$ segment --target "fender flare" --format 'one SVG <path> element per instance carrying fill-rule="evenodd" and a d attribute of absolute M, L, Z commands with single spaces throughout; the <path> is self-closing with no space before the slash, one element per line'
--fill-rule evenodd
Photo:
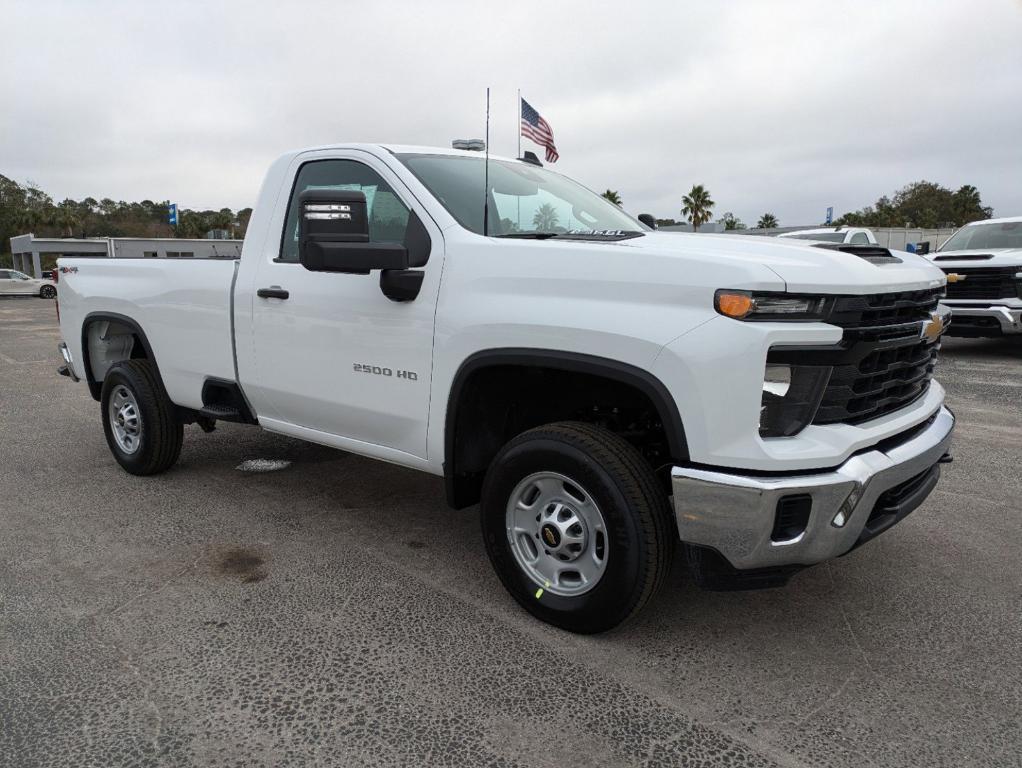
<path fill-rule="evenodd" d="M 158 364 L 149 341 L 144 331 L 137 321 L 127 316 L 111 312 L 100 311 L 90 313 L 83 319 L 81 334 L 82 359 L 84 371 L 84 377 L 93 398 L 98 402 L 101 398 L 102 384 L 94 379 L 89 358 L 88 333 L 89 326 L 94 322 L 105 321 L 115 322 L 129 327 L 142 345 L 147 357 L 153 364 L 156 369 L 158 379 L 162 384 L 162 377 L 159 372 Z"/>
<path fill-rule="evenodd" d="M 449 393 L 445 418 L 444 453 L 444 475 L 448 501 L 452 506 L 459 507 L 456 489 L 457 469 L 454 463 L 458 409 L 465 385 L 473 373 L 484 368 L 500 365 L 535 366 L 602 376 L 634 387 L 648 397 L 656 410 L 665 430 L 672 459 L 685 462 L 689 456 L 683 423 L 675 400 L 663 382 L 647 370 L 615 360 L 587 354 L 540 348 L 498 348 L 476 352 L 463 361 L 453 379 Z"/>

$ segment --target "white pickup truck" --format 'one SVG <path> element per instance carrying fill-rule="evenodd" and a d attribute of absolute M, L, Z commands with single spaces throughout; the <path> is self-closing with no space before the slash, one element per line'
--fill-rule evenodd
<path fill-rule="evenodd" d="M 963 226 L 929 258 L 948 275 L 947 295 L 943 303 L 954 311 L 955 321 L 950 335 L 973 337 L 996 337 L 1022 334 L 1022 216 L 977 221 Z"/>
<path fill-rule="evenodd" d="M 775 237 L 813 241 L 824 243 L 837 243 L 851 245 L 866 245 L 877 246 L 878 242 L 873 232 L 869 228 L 851 227 L 824 227 L 793 231 L 781 233 Z"/>
<path fill-rule="evenodd" d="M 774 238 L 656 233 L 580 185 L 533 162 L 434 148 L 342 144 L 288 153 L 272 164 L 262 187 L 239 259 L 66 258 L 59 261 L 58 295 L 65 374 L 89 384 L 114 458 L 129 472 L 145 475 L 167 470 L 178 458 L 185 423 L 211 430 L 218 419 L 239 422 L 443 476 L 450 505 L 460 508 L 479 503 L 484 545 L 503 584 L 535 617 L 585 634 L 610 629 L 640 610 L 666 578 L 677 543 L 699 584 L 720 589 L 779 585 L 800 568 L 844 554 L 898 522 L 929 495 L 949 454 L 954 419 L 932 374 L 946 321 L 943 273 L 925 260 L 869 259 Z"/>

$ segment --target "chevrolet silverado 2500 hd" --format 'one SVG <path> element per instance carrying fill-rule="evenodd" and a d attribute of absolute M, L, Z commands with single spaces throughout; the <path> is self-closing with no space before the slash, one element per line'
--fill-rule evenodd
<path fill-rule="evenodd" d="M 506 589 L 536 617 L 576 632 L 605 631 L 639 611 L 666 578 L 677 543 L 697 581 L 711 589 L 779 585 L 799 569 L 846 553 L 897 523 L 931 492 L 947 459 L 954 420 L 932 375 L 948 313 L 939 308 L 946 278 L 922 259 L 868 259 L 776 238 L 656 233 L 582 186 L 531 161 L 485 158 L 478 153 L 402 146 L 342 145 L 288 153 L 273 164 L 264 181 L 239 259 L 61 258 L 58 288 L 65 374 L 88 383 L 114 457 L 128 472 L 143 475 L 164 471 L 179 458 L 184 423 L 211 429 L 218 420 L 239 422 L 444 476 L 449 503 L 457 509 L 478 503 L 485 548 Z"/>
<path fill-rule="evenodd" d="M 929 258 L 948 275 L 947 294 L 943 303 L 954 311 L 955 322 L 948 334 L 957 336 L 988 337 L 1022 334 L 1022 216 L 973 222 L 962 227 Z"/>

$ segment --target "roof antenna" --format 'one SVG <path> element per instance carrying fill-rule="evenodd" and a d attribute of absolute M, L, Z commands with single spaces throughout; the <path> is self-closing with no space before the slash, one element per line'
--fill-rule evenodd
<path fill-rule="evenodd" d="M 489 193 L 488 172 L 489 150 L 489 128 L 490 106 L 490 88 L 487 86 L 486 95 L 486 117 L 485 140 L 484 182 L 484 200 L 483 223 L 483 232 L 484 236 L 488 236 L 488 203 Z"/>

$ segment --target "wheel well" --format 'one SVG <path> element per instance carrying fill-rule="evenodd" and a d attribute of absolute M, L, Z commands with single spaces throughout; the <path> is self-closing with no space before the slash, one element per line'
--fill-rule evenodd
<path fill-rule="evenodd" d="M 466 363 L 455 379 L 448 406 L 445 441 L 445 473 L 448 501 L 456 509 L 478 502 L 485 471 L 500 448 L 513 437 L 533 427 L 557 421 L 571 420 L 601 425 L 635 445 L 654 469 L 688 456 L 678 411 L 666 388 L 648 372 L 612 361 L 578 355 L 549 355 L 531 351 L 486 354 Z"/>
<path fill-rule="evenodd" d="M 83 324 L 82 339 L 83 360 L 87 384 L 94 399 L 100 399 L 103 382 L 108 371 L 115 363 L 130 359 L 149 359 L 156 365 L 151 348 L 144 333 L 137 323 L 129 318 L 116 315 L 106 315 L 98 316 L 90 315 Z"/>

